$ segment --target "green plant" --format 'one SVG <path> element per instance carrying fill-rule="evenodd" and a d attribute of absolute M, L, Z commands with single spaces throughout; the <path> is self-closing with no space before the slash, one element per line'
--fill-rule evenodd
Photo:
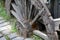
<path fill-rule="evenodd" d="M 4 5 L 4 2 L 2 1 L 0 1 L 0 16 L 7 20 L 10 20 L 11 17 L 7 15 Z"/>
<path fill-rule="evenodd" d="M 12 33 L 17 32 L 16 23 L 16 19 L 11 19 L 11 26 L 12 24 L 11 32 L 14 32 Z"/>
<path fill-rule="evenodd" d="M 32 37 L 34 40 L 44 40 L 38 36 L 34 34 Z"/>
<path fill-rule="evenodd" d="M 10 40 L 10 39 L 6 34 L 5 36 L 6 40 Z"/>

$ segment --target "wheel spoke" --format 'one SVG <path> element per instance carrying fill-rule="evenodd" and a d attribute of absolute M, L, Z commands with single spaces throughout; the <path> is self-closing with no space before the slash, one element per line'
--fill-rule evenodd
<path fill-rule="evenodd" d="M 28 16 L 28 20 L 30 20 L 32 8 L 32 4 L 30 7 L 29 15 Z"/>
<path fill-rule="evenodd" d="M 16 4 L 18 5 L 20 10 L 23 17 L 25 17 L 25 11 L 24 7 L 25 7 L 24 1 L 20 0 L 15 0 Z M 17 2 L 16 3 L 16 1 L 17 1 Z"/>
<path fill-rule="evenodd" d="M 21 13 L 19 17 L 19 14 L 18 14 L 12 10 L 11 11 L 11 12 L 17 19 L 22 25 L 25 29 L 25 26 L 22 21 L 25 19 L 21 16 Z"/>
<path fill-rule="evenodd" d="M 17 6 L 19 0 L 14 0 Z"/>
<path fill-rule="evenodd" d="M 18 6 L 16 6 L 16 5 L 12 3 L 12 6 L 16 12 L 18 10 Z"/>
<path fill-rule="evenodd" d="M 44 10 L 44 9 L 43 7 L 41 11 L 39 11 L 39 12 L 35 17 L 30 23 L 32 25 L 37 19 L 41 14 Z"/>

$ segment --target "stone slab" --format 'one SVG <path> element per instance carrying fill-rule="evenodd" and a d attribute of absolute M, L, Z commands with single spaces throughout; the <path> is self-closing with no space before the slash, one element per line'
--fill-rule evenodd
<path fill-rule="evenodd" d="M 11 30 L 5 30 L 1 32 L 5 35 L 7 35 L 11 33 Z"/>
<path fill-rule="evenodd" d="M 0 27 L 0 31 L 6 30 L 10 30 L 11 28 L 11 26 L 9 25 L 7 25 L 3 27 Z"/>
<path fill-rule="evenodd" d="M 3 22 L 5 23 L 1 23 L 0 26 L 1 27 L 3 27 L 9 24 L 9 22 Z"/>

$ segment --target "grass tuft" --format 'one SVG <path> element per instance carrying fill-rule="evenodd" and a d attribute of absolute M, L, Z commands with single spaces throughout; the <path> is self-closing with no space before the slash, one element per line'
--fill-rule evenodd
<path fill-rule="evenodd" d="M 14 32 L 12 33 L 17 32 L 16 23 L 16 19 L 12 19 L 11 21 L 12 29 L 11 27 L 11 32 Z"/>
<path fill-rule="evenodd" d="M 44 40 L 38 36 L 34 34 L 32 37 L 34 40 Z"/>
<path fill-rule="evenodd" d="M 10 39 L 6 34 L 5 36 L 6 40 L 10 40 Z"/>

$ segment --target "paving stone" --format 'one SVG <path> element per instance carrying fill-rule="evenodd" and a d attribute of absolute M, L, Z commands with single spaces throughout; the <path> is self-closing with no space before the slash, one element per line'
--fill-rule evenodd
<path fill-rule="evenodd" d="M 13 39 L 11 40 L 24 40 L 24 38 L 22 37 L 17 37 Z"/>
<path fill-rule="evenodd" d="M 0 31 L 6 30 L 10 30 L 11 28 L 11 26 L 9 25 L 7 25 L 3 27 L 0 27 Z"/>
<path fill-rule="evenodd" d="M 6 22 L 5 20 L 0 20 L 0 24 Z"/>
<path fill-rule="evenodd" d="M 11 31 L 9 30 L 5 30 L 1 32 L 5 35 L 7 35 L 11 33 Z"/>
<path fill-rule="evenodd" d="M 31 38 L 27 38 L 24 40 L 34 40 Z"/>
<path fill-rule="evenodd" d="M 5 23 L 1 23 L 0 26 L 1 27 L 3 27 L 9 24 L 9 22 L 3 22 Z"/>
<path fill-rule="evenodd" d="M 17 33 L 13 33 L 7 36 L 10 38 L 11 39 L 18 37 Z"/>
<path fill-rule="evenodd" d="M 4 37 L 0 38 L 0 40 L 7 40 L 5 39 L 7 38 Z"/>

